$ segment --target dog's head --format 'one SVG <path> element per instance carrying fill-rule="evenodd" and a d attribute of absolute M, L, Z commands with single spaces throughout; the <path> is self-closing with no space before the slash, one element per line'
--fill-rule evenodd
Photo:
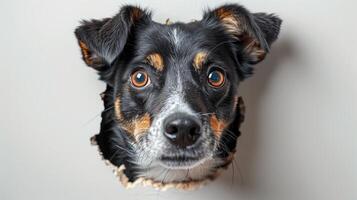
<path fill-rule="evenodd" d="M 224 6 L 205 12 L 202 20 L 186 23 L 162 24 L 152 21 L 150 12 L 131 6 L 124 6 L 115 17 L 99 20 L 84 21 L 75 31 L 85 63 L 98 71 L 101 79 L 108 84 L 104 99 L 106 108 L 102 114 L 103 120 L 100 134 L 95 137 L 105 159 L 117 166 L 125 164 L 126 174 L 131 181 L 142 177 L 164 182 L 179 182 L 204 179 L 212 175 L 216 169 L 229 163 L 231 154 L 234 152 L 239 132 L 238 128 L 242 118 L 241 113 L 238 86 L 240 82 L 253 73 L 253 65 L 263 60 L 269 50 L 269 46 L 278 36 L 281 20 L 275 16 L 262 13 L 251 13 L 240 5 L 224 5 Z"/>

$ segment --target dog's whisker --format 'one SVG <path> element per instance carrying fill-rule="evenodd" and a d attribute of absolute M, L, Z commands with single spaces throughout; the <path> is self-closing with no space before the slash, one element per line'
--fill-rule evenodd
<path fill-rule="evenodd" d="M 201 116 L 216 114 L 214 113 L 204 113 L 199 115 L 203 115 Z"/>
<path fill-rule="evenodd" d="M 235 169 L 234 162 L 231 162 L 232 174 L 231 185 L 231 189 L 233 187 L 235 178 Z"/>
<path fill-rule="evenodd" d="M 163 181 L 162 179 L 162 183 L 165 183 L 165 180 L 168 175 L 169 175 L 170 170 L 169 167 L 165 175 Z"/>
<path fill-rule="evenodd" d="M 205 112 L 207 113 L 200 112 L 196 112 L 196 114 L 201 115 L 207 115 L 216 114 L 213 112 Z"/>
<path fill-rule="evenodd" d="M 187 169 L 187 172 L 185 178 L 186 180 L 189 176 L 189 173 L 190 169 Z"/>
<path fill-rule="evenodd" d="M 222 136 L 225 135 L 229 136 L 231 139 L 236 139 L 236 137 L 237 137 L 235 133 L 231 132 L 227 131 L 229 130 L 224 130 L 224 131 L 216 129 L 211 129 L 215 132 L 222 132 Z"/>
<path fill-rule="evenodd" d="M 227 150 L 227 146 L 223 140 L 219 140 L 216 138 L 213 139 L 215 140 L 217 145 L 217 149 L 215 150 L 220 150 L 224 152 L 225 153 L 229 154 L 230 152 L 228 148 Z"/>
<path fill-rule="evenodd" d="M 82 125 L 82 126 L 86 126 L 87 125 L 93 121 L 97 118 L 104 112 L 106 112 L 113 108 L 115 106 L 112 106 L 108 108 L 97 114 Z"/>
<path fill-rule="evenodd" d="M 237 169 L 240 181 L 240 184 L 243 184 L 244 180 L 242 175 L 241 170 L 239 166 L 239 164 L 236 158 L 234 157 L 233 156 L 232 163 L 234 163 L 234 165 Z"/>
<path fill-rule="evenodd" d="M 225 134 L 229 136 L 233 139 L 237 139 L 238 136 L 237 133 L 235 133 L 229 130 L 224 130 L 227 132 Z"/>
<path fill-rule="evenodd" d="M 114 153 L 108 160 L 111 162 L 112 162 L 112 159 L 116 157 L 119 152 L 120 154 L 120 149 L 117 149 Z"/>
<path fill-rule="evenodd" d="M 118 145 L 115 145 L 115 147 L 121 150 L 126 152 L 127 153 L 131 155 L 134 155 L 132 151 L 131 153 L 131 151 L 124 148 Z"/>

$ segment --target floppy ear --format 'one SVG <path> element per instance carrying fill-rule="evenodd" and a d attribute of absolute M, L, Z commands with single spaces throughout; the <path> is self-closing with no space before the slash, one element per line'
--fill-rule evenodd
<path fill-rule="evenodd" d="M 135 26 L 141 23 L 151 20 L 151 15 L 148 11 L 132 6 L 125 6 L 120 9 L 118 14 L 111 18 L 107 18 L 99 20 L 82 21 L 80 26 L 76 28 L 75 32 L 82 54 L 82 58 L 87 65 L 99 71 L 103 71 L 109 68 L 109 67 L 122 51 L 126 43 L 131 30 Z"/>
<path fill-rule="evenodd" d="M 229 35 L 233 42 L 237 57 L 241 65 L 242 76 L 245 77 L 252 73 L 251 65 L 257 64 L 264 59 L 269 50 L 270 46 L 277 38 L 279 33 L 282 20 L 272 14 L 258 13 L 250 13 L 248 10 L 241 6 L 236 4 L 228 4 L 209 11 L 204 14 L 203 21 L 208 22 L 218 22 L 227 34 Z"/>

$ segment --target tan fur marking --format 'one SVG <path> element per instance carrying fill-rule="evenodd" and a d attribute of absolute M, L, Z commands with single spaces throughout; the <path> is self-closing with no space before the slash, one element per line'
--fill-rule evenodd
<path fill-rule="evenodd" d="M 143 13 L 141 9 L 135 7 L 135 9 L 134 7 L 131 11 L 131 17 L 134 22 L 137 21 L 142 17 Z"/>
<path fill-rule="evenodd" d="M 135 138 L 137 139 L 150 128 L 151 124 L 151 118 L 149 114 L 147 112 L 146 114 L 136 120 L 135 121 L 135 128 L 134 133 L 133 133 Z"/>
<path fill-rule="evenodd" d="M 223 9 L 225 8 L 221 8 L 217 10 L 216 11 L 216 16 L 220 19 L 227 30 L 227 32 L 231 33 L 233 36 L 237 36 L 242 34 L 241 24 L 235 14 L 229 10 Z"/>
<path fill-rule="evenodd" d="M 120 104 L 121 106 L 120 101 L 120 97 L 116 97 L 115 102 L 114 100 L 114 104 L 115 116 L 118 121 L 121 121 L 122 119 L 121 111 L 120 106 L 121 108 Z"/>
<path fill-rule="evenodd" d="M 215 114 L 213 114 L 210 118 L 210 125 L 213 131 L 217 138 L 221 138 L 219 137 L 222 135 L 224 128 L 225 130 L 226 124 L 223 120 L 219 120 Z"/>
<path fill-rule="evenodd" d="M 151 54 L 146 57 L 146 61 L 157 70 L 160 71 L 162 71 L 164 67 L 164 64 L 163 59 L 161 55 L 157 53 L 153 53 Z"/>
<path fill-rule="evenodd" d="M 129 133 L 137 140 L 139 139 L 142 134 L 143 134 L 150 128 L 151 124 L 151 118 L 149 114 L 147 113 L 130 121 L 124 122 L 123 121 L 122 127 Z"/>
<path fill-rule="evenodd" d="M 85 43 L 81 41 L 79 41 L 79 45 L 81 49 L 83 56 L 83 57 L 85 61 L 88 65 L 91 65 L 93 62 L 91 58 L 91 54 L 89 49 Z"/>
<path fill-rule="evenodd" d="M 207 53 L 205 52 L 198 52 L 195 57 L 193 61 L 193 66 L 197 71 L 202 69 L 202 67 L 207 57 Z"/>
<path fill-rule="evenodd" d="M 259 42 L 246 32 L 247 27 L 245 26 L 246 22 L 239 20 L 244 20 L 244 18 L 240 19 L 240 16 L 238 16 L 231 11 L 223 8 L 221 8 L 215 11 L 216 15 L 220 20 L 225 27 L 227 32 L 233 36 L 234 37 L 240 40 L 246 47 L 245 46 L 245 51 L 253 58 L 255 62 L 258 62 L 264 59 L 266 55 L 266 51 L 263 50 L 260 45 Z"/>
<path fill-rule="evenodd" d="M 219 8 L 221 9 L 216 10 L 216 15 L 221 19 L 228 17 L 230 17 L 234 14 L 232 12 L 223 8 Z"/>
<path fill-rule="evenodd" d="M 115 116 L 117 120 L 121 123 L 121 127 L 125 129 L 129 134 L 132 134 L 135 139 L 137 139 L 150 128 L 151 124 L 151 118 L 149 114 L 147 113 L 144 114 L 144 115 L 137 117 L 132 120 L 128 121 L 124 119 L 123 118 L 121 111 L 121 108 L 120 97 L 116 97 L 115 101 L 114 102 L 114 106 Z"/>
<path fill-rule="evenodd" d="M 256 59 L 254 61 L 258 62 L 264 59 L 266 55 L 266 51 L 261 48 L 259 43 L 251 37 L 247 35 L 246 36 L 242 36 L 240 40 L 242 41 L 245 47 L 244 50 L 246 52 L 249 54 L 250 54 L 251 58 L 252 58 Z"/>

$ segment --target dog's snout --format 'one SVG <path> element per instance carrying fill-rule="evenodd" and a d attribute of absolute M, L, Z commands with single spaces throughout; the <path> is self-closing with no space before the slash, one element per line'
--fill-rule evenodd
<path fill-rule="evenodd" d="M 201 126 L 199 122 L 193 117 L 187 115 L 181 114 L 176 114 L 172 116 L 170 116 L 165 120 L 164 125 L 164 135 L 168 138 L 171 143 L 178 146 L 182 148 L 185 148 L 194 145 L 200 136 L 201 134 Z"/>

